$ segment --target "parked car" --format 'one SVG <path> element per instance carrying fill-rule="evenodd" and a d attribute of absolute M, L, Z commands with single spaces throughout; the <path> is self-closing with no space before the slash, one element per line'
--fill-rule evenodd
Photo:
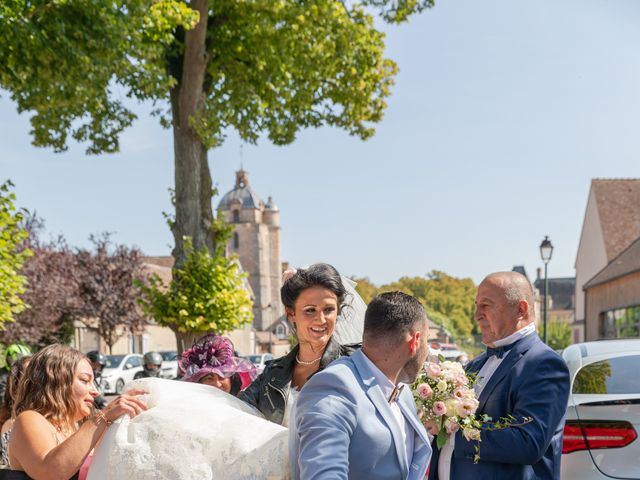
<path fill-rule="evenodd" d="M 445 343 L 433 342 L 431 345 L 431 351 L 435 352 L 437 356 L 438 355 L 442 355 L 446 360 L 456 360 L 460 357 L 465 356 L 467 363 L 469 358 L 466 352 L 459 350 L 458 346 L 454 343 Z"/>
<path fill-rule="evenodd" d="M 257 373 L 260 374 L 263 372 L 266 362 L 270 361 L 274 359 L 273 355 L 269 353 L 264 353 L 260 354 L 249 355 L 245 357 L 245 358 L 252 362 L 256 367 Z"/>
<path fill-rule="evenodd" d="M 178 355 L 177 351 L 160 351 L 159 353 L 161 354 L 163 359 L 160 376 L 163 378 L 172 379 L 176 379 L 178 376 Z"/>
<path fill-rule="evenodd" d="M 139 354 L 129 354 L 125 355 L 107 355 L 107 363 L 102 373 L 101 381 L 105 394 L 122 394 L 125 385 L 128 381 L 132 380 L 135 374 L 143 369 L 143 356 Z"/>
<path fill-rule="evenodd" d="M 569 368 L 571 383 L 564 434 L 561 479 L 602 480 L 615 478 L 626 479 L 640 479 L 640 442 L 637 438 L 640 425 L 640 339 L 621 339 L 574 344 L 566 348 L 562 355 Z"/>

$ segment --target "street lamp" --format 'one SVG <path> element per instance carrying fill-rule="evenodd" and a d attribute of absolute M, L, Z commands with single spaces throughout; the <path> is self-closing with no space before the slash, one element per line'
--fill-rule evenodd
<path fill-rule="evenodd" d="M 539 248 L 540 252 L 541 258 L 544 263 L 545 268 L 544 277 L 544 293 L 543 328 L 543 338 L 545 345 L 547 342 L 547 307 L 548 303 L 547 299 L 548 293 L 548 286 L 547 267 L 548 263 L 551 259 L 553 251 L 553 246 L 551 242 L 548 238 L 546 235 Z"/>

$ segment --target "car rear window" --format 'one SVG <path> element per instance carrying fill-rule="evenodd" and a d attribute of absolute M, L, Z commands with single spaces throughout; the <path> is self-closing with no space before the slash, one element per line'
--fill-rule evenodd
<path fill-rule="evenodd" d="M 631 355 L 616 357 L 587 365 L 580 370 L 576 376 L 573 387 L 573 393 L 580 394 L 617 394 L 640 393 L 640 375 L 637 374 L 640 370 L 640 355 Z"/>

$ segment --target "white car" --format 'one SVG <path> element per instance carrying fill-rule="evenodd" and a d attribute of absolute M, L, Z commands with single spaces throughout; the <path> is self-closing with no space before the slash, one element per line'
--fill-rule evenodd
<path fill-rule="evenodd" d="M 163 378 L 172 379 L 176 379 L 178 376 L 178 355 L 177 351 L 159 351 L 163 359 L 160 376 Z"/>
<path fill-rule="evenodd" d="M 637 432 L 640 427 L 640 339 L 620 339 L 583 343 L 569 346 L 561 353 L 570 371 L 571 385 L 563 443 L 563 454 L 561 464 L 561 478 L 587 480 L 640 479 L 640 443 Z"/>
<path fill-rule="evenodd" d="M 134 375 L 143 369 L 143 356 L 139 354 L 128 354 L 126 355 L 106 355 L 107 363 L 102 372 L 101 381 L 105 394 L 121 394 L 127 381 L 133 380 Z"/>
<path fill-rule="evenodd" d="M 252 362 L 256 367 L 257 373 L 258 375 L 262 373 L 265 367 L 266 362 L 270 361 L 274 359 L 273 355 L 269 353 L 264 353 L 260 354 L 248 355 L 245 358 Z"/>

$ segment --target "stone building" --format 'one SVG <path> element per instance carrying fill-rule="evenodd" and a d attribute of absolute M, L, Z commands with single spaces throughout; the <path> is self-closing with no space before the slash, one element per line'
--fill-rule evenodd
<path fill-rule="evenodd" d="M 640 289 L 634 280 L 635 250 L 631 247 L 640 237 L 640 179 L 594 179 L 591 183 L 576 260 L 575 317 L 572 327 L 575 342 L 603 338 L 606 329 L 602 324 L 609 311 L 624 309 L 640 304 Z M 591 299 L 584 297 L 588 291 Z"/>
<path fill-rule="evenodd" d="M 284 310 L 280 300 L 282 265 L 280 255 L 280 211 L 270 196 L 265 204 L 251 187 L 247 172 L 241 169 L 236 174 L 235 187 L 223 196 L 217 208 L 224 213 L 225 221 L 234 226 L 234 231 L 227 247 L 228 253 L 238 255 L 242 268 L 247 273 L 253 296 L 254 328 L 259 332 L 270 332 L 279 340 L 285 339 L 290 331 L 284 315 Z M 274 343 L 269 334 L 269 342 Z"/>

